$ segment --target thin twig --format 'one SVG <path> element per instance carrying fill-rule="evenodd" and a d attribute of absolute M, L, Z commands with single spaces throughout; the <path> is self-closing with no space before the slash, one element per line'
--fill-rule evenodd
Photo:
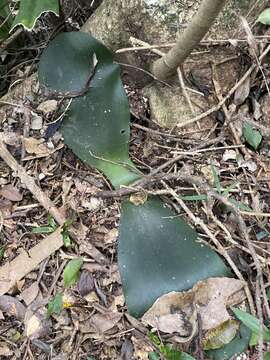
<path fill-rule="evenodd" d="M 0 132 L 0 156 L 13 171 L 14 171 L 15 175 L 19 177 L 22 183 L 26 185 L 29 190 L 35 197 L 39 202 L 48 212 L 48 213 L 52 215 L 59 225 L 63 225 L 66 220 L 65 218 L 59 211 L 54 204 L 48 197 L 35 182 L 31 176 L 27 174 L 26 170 L 20 165 L 18 163 L 15 159 L 7 149 L 4 142 L 4 134 Z"/>
<path fill-rule="evenodd" d="M 62 214 L 59 210 L 49 198 L 36 183 L 34 179 L 29 175 L 28 175 L 26 171 L 16 160 L 7 149 L 4 142 L 4 134 L 0 132 L 0 156 L 5 162 L 13 171 L 17 177 L 19 177 L 21 181 L 28 189 L 38 201 L 48 212 L 57 222 L 61 227 L 67 220 Z M 100 251 L 90 243 L 89 245 L 93 250 L 93 255 L 98 262 L 109 262 Z M 69 232 L 74 241 L 77 241 L 76 231 L 74 228 L 70 227 Z"/>
<path fill-rule="evenodd" d="M 163 186 L 170 192 L 172 196 L 176 201 L 182 208 L 193 222 L 195 225 L 199 225 L 202 229 L 208 236 L 210 239 L 214 244 L 219 252 L 226 260 L 231 267 L 234 272 L 239 279 L 239 280 L 243 281 L 244 286 L 251 310 L 252 313 L 255 314 L 255 309 L 251 294 L 249 289 L 241 273 L 227 252 L 212 233 L 204 222 L 199 218 L 194 215 L 194 214 L 187 206 L 181 198 L 177 195 L 175 191 L 171 188 L 163 181 L 162 182 Z"/>
<path fill-rule="evenodd" d="M 206 117 L 219 110 L 222 106 L 234 93 L 245 81 L 248 77 L 253 72 L 257 65 L 258 64 L 252 64 L 251 66 L 237 83 L 233 86 L 225 97 L 215 106 L 203 113 L 193 118 L 183 121 L 175 126 L 179 128 L 181 128 L 191 124 L 200 120 Z M 270 45 L 268 45 L 264 52 L 260 55 L 259 59 L 260 63 L 266 55 L 267 55 L 270 50 Z"/>
<path fill-rule="evenodd" d="M 0 43 L 0 53 L 10 45 L 23 31 L 23 27 L 18 28 L 13 34 L 12 34 L 6 39 L 1 42 Z"/>
<path fill-rule="evenodd" d="M 162 84 L 171 88 L 172 86 L 168 83 L 162 80 L 158 79 L 155 75 L 148 71 L 140 67 L 130 64 L 118 62 L 116 62 L 118 65 L 126 67 L 129 67 L 140 71 L 151 77 L 153 79 L 161 83 Z"/>
<path fill-rule="evenodd" d="M 184 96 L 187 103 L 189 107 L 192 114 L 194 115 L 195 113 L 194 107 L 192 103 L 189 95 L 186 88 L 184 81 L 184 78 L 181 70 L 178 66 L 177 72 L 180 85 L 183 95 Z"/>
<path fill-rule="evenodd" d="M 262 309 L 261 296 L 260 287 L 261 289 L 260 277 L 261 279 L 262 273 L 261 275 L 257 274 L 256 282 L 255 286 L 256 290 L 255 292 L 256 298 L 257 311 L 257 315 L 259 320 L 259 325 L 258 344 L 258 358 L 259 360 L 263 360 L 264 358 L 263 352 L 264 334 L 264 326 Z"/>
<path fill-rule="evenodd" d="M 174 157 L 168 160 L 156 168 L 151 171 L 149 175 L 144 176 L 143 178 L 136 181 L 132 183 L 132 187 L 123 187 L 118 190 L 110 191 L 104 191 L 96 193 L 95 196 L 100 197 L 108 198 L 115 197 L 120 197 L 129 195 L 140 191 L 146 186 L 151 183 L 158 181 L 161 179 L 166 180 L 175 179 L 179 179 L 179 175 L 184 181 L 183 174 L 166 174 L 162 173 L 162 171 L 177 162 L 185 158 L 186 157 L 182 154 Z M 191 150 L 195 151 L 219 142 L 225 139 L 221 136 L 214 139 L 211 139 L 195 147 Z M 189 175 L 184 179 L 191 179 L 195 179 L 195 177 L 190 177 Z"/>

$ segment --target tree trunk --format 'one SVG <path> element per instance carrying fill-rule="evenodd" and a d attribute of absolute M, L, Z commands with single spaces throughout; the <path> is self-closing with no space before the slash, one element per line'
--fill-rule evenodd
<path fill-rule="evenodd" d="M 161 58 L 154 62 L 152 70 L 155 76 L 161 80 L 166 80 L 175 73 L 178 67 L 182 64 L 192 51 L 199 43 L 211 27 L 226 1 L 227 0 L 203 0 L 198 11 L 193 18 L 191 22 L 183 33 L 179 37 L 174 47 L 166 54 Z"/>

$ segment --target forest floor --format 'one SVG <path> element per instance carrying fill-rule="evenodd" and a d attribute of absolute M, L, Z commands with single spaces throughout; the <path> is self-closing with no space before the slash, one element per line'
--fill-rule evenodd
<path fill-rule="evenodd" d="M 57 101 L 48 102 L 45 96 L 40 94 L 35 74 L 40 55 L 50 40 L 59 32 L 77 30 L 95 9 L 84 1 L 66 9 L 59 19 L 48 14 L 40 18 L 36 31 L 22 34 L 21 42 L 9 48 L 1 59 L 1 90 L 0 111 L 1 116 L 0 161 L 0 295 L 9 294 L 8 298 L 0 297 L 0 358 L 21 359 L 101 359 L 148 359 L 150 352 L 158 350 L 149 338 L 149 329 L 141 322 L 131 317 L 126 309 L 117 262 L 117 241 L 121 202 L 116 197 L 102 198 L 96 196 L 99 191 L 111 190 L 110 184 L 101 173 L 85 165 L 64 144 L 61 135 L 57 132 L 46 142 L 44 138 L 49 124 L 59 117 Z M 269 54 L 261 59 L 260 66 L 256 66 L 257 61 L 270 43 L 267 26 L 254 26 L 252 38 L 249 34 L 242 39 L 226 39 L 219 43 L 205 42 L 197 51 L 209 52 L 209 57 L 224 54 L 223 61 L 231 67 L 219 82 L 208 68 L 205 78 L 193 79 L 186 85 L 209 99 L 210 109 L 208 116 L 212 123 L 201 138 L 200 121 L 195 129 L 168 130 L 160 127 L 150 118 L 149 105 L 141 90 L 133 87 L 129 80 L 125 85 L 131 108 L 131 129 L 130 154 L 133 161 L 145 174 L 170 161 L 165 169 L 167 174 L 181 171 L 208 181 L 210 187 L 220 195 L 220 200 L 205 201 L 205 192 L 199 184 L 167 180 L 169 190 L 159 181 L 144 189 L 146 193 L 161 194 L 167 203 L 176 206 L 172 191 L 187 197 L 185 202 L 191 213 L 201 220 L 213 235 L 211 239 L 184 209 L 178 209 L 182 215 L 214 250 L 219 243 L 219 252 L 227 254 L 249 286 L 256 310 L 260 298 L 262 314 L 257 314 L 258 318 L 269 319 L 268 291 L 270 287 L 269 269 L 270 239 L 270 149 Z M 73 219 L 72 247 L 60 249 L 61 233 L 53 232 L 57 226 L 49 212 L 51 200 L 55 208 L 55 219 Z M 84 260 L 78 284 L 66 291 L 63 284 L 63 271 L 68 261 L 80 257 Z M 64 306 L 60 314 L 53 313 L 50 319 L 42 323 L 48 302 L 57 294 L 63 294 Z M 199 349 L 200 341 L 198 337 L 181 348 L 199 360 L 206 359 Z M 258 359 L 258 350 L 254 347 L 236 359 Z M 38 252 L 29 255 L 30 249 L 43 242 L 46 258 Z M 237 215 L 224 207 L 228 195 L 237 209 Z M 43 193 L 37 194 L 38 188 L 29 191 L 29 182 L 32 177 Z M 244 136 L 242 130 L 244 122 L 249 122 L 251 130 Z M 15 259 L 19 259 L 13 275 L 8 267 Z M 198 54 L 191 58 L 194 69 L 200 61 Z M 229 94 L 227 78 L 237 86 Z M 239 218 L 243 221 L 245 234 L 239 230 Z M 31 341 L 26 333 L 37 334 Z M 54 236 L 49 246 L 47 239 Z"/>

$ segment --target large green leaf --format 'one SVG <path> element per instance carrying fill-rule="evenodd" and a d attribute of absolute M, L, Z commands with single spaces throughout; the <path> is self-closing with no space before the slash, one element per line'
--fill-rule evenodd
<path fill-rule="evenodd" d="M 99 42 L 87 34 L 77 32 L 62 34 L 55 38 L 43 53 L 39 68 L 39 78 L 41 83 L 51 90 L 58 92 L 80 93 L 88 83 L 89 76 L 93 74 L 88 91 L 81 95 L 74 98 L 61 128 L 66 143 L 82 160 L 104 172 L 115 188 L 123 184 L 128 184 L 141 176 L 130 160 L 128 154 L 129 132 L 129 110 L 127 98 L 120 79 L 118 66 L 114 64 L 111 53 Z M 127 303 L 130 313 L 136 316 L 142 315 L 160 295 L 173 290 L 186 290 L 190 288 L 199 280 L 214 276 L 229 276 L 229 271 L 218 255 L 207 247 L 197 242 L 197 234 L 182 220 L 176 217 L 159 198 L 152 198 L 144 204 L 137 207 L 126 201 L 123 207 L 120 229 L 119 252 L 118 259 Z"/>
<path fill-rule="evenodd" d="M 128 149 L 130 132 L 129 125 L 129 105 L 120 77 L 119 67 L 113 63 L 112 55 L 106 47 L 88 34 L 75 32 L 61 34 L 52 41 L 42 55 L 39 67 L 39 81 L 48 88 L 60 92 L 78 92 L 83 89 L 91 72 L 96 71 L 91 81 L 89 91 L 82 96 L 73 100 L 68 113 L 61 127 L 65 142 L 81 160 L 102 171 L 116 188 L 124 184 L 129 184 L 141 176 L 129 158 Z M 97 59 L 96 69 L 94 70 L 93 58 Z"/>
<path fill-rule="evenodd" d="M 0 0 L 0 40 L 2 40 L 8 37 L 11 24 L 13 19 L 12 15 L 10 11 L 9 4 L 7 0 Z"/>
<path fill-rule="evenodd" d="M 233 307 L 231 308 L 234 313 L 235 316 L 246 326 L 254 333 L 258 335 L 259 335 L 260 331 L 260 324 L 259 319 L 258 319 L 254 316 L 240 309 Z M 263 326 L 263 334 L 264 340 L 270 342 L 270 331 L 264 324 Z"/>
<path fill-rule="evenodd" d="M 20 3 L 19 11 L 12 25 L 11 30 L 18 25 L 22 25 L 25 29 L 29 30 L 33 29 L 38 18 L 44 13 L 49 11 L 55 13 L 57 16 L 59 13 L 59 4 L 58 0 L 21 0 Z"/>
<path fill-rule="evenodd" d="M 0 16 L 5 19 L 6 17 L 10 16 L 11 13 L 9 7 L 9 2 L 6 0 L 0 0 Z"/>
<path fill-rule="evenodd" d="M 144 205 L 137 206 L 127 201 L 123 202 L 119 233 L 118 260 L 126 302 L 129 312 L 136 317 L 141 316 L 153 303 L 160 296 L 171 291 L 181 291 L 190 289 L 197 281 L 210 277 L 227 276 L 231 275 L 228 269 L 218 255 L 208 247 L 198 242 L 198 235 L 188 224 L 178 217 L 158 198 L 150 198 Z"/>

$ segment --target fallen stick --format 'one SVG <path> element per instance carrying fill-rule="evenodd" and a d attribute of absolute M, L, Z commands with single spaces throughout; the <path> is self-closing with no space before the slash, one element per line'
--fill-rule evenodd
<path fill-rule="evenodd" d="M 35 181 L 31 176 L 27 174 L 26 170 L 20 165 L 7 149 L 7 148 L 4 142 L 4 134 L 0 132 L 0 156 L 5 162 L 14 172 L 15 176 L 19 177 L 21 181 L 35 197 L 38 201 L 50 214 L 57 222 L 59 225 L 63 225 L 66 220 L 64 216 L 61 214 L 57 208 L 49 198 L 35 182 Z"/>
<path fill-rule="evenodd" d="M 34 179 L 29 175 L 28 175 L 26 171 L 16 160 L 8 150 L 5 144 L 4 139 L 4 134 L 0 132 L 0 156 L 5 162 L 14 172 L 15 174 L 28 189 L 38 201 L 48 212 L 55 220 L 61 226 L 66 222 L 66 218 L 63 216 L 59 210 L 49 198 L 36 183 Z M 110 263 L 104 256 L 96 247 L 89 243 L 87 243 L 88 254 L 99 263 Z M 46 251 L 46 255 L 38 263 L 54 252 L 58 249 L 63 245 L 63 241 L 60 235 L 60 240 L 56 243 L 56 247 L 52 246 L 51 252 Z M 70 226 L 69 232 L 71 237 L 77 242 L 76 230 Z M 43 240 L 49 239 L 50 241 L 50 237 Z M 31 267 L 30 271 L 34 269 Z M 56 231 L 62 231 L 62 229 Z M 36 248 L 34 246 L 33 250 Z M 0 277 L 0 281 L 2 280 Z"/>
<path fill-rule="evenodd" d="M 13 260 L 3 265 L 0 269 L 0 296 L 3 295 L 7 292 L 20 280 L 39 265 L 41 262 L 57 250 L 63 245 L 62 232 L 61 227 L 53 233 L 48 236 L 42 240 L 35 246 L 27 252 L 25 250 Z"/>

